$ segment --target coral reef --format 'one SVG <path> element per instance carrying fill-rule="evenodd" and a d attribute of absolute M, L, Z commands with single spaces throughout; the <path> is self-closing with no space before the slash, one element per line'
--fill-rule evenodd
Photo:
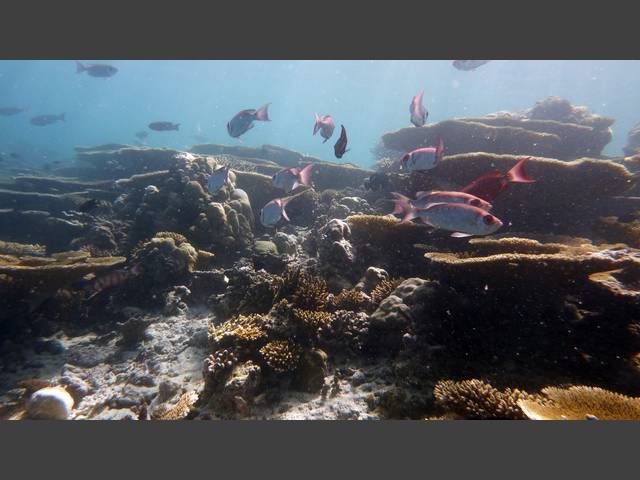
<path fill-rule="evenodd" d="M 434 396 L 439 406 L 448 411 L 469 419 L 526 419 L 527 417 L 520 408 L 521 402 L 535 402 L 539 397 L 517 389 L 511 389 L 499 390 L 481 380 L 474 379 L 461 381 L 444 380 L 437 383 L 434 388 Z"/>
<path fill-rule="evenodd" d="M 210 325 L 209 330 L 209 342 L 213 349 L 216 350 L 225 346 L 239 345 L 256 342 L 266 337 L 266 332 L 264 328 L 262 315 L 255 314 L 249 315 L 240 315 L 218 325 Z"/>
<path fill-rule="evenodd" d="M 640 123 L 634 126 L 630 131 L 628 135 L 627 144 L 623 150 L 625 154 L 629 156 L 633 156 L 640 153 Z"/>
<path fill-rule="evenodd" d="M 596 387 L 580 386 L 572 386 L 568 388 L 547 387 L 542 390 L 544 398 L 519 398 L 517 404 L 527 417 L 534 420 L 640 420 L 640 398 L 632 398 Z"/>
<path fill-rule="evenodd" d="M 260 353 L 268 366 L 274 371 L 280 373 L 292 371 L 296 369 L 300 362 L 301 352 L 299 347 L 291 341 L 271 341 L 260 349 Z"/>

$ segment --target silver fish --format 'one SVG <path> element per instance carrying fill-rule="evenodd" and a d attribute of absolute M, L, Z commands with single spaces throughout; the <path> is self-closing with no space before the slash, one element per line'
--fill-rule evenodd
<path fill-rule="evenodd" d="M 426 206 L 424 209 L 415 209 L 411 214 L 406 216 L 403 222 L 406 222 L 413 218 L 419 218 L 422 222 L 435 228 L 455 232 L 450 235 L 453 237 L 465 237 L 475 235 L 488 235 L 498 230 L 504 224 L 498 218 L 482 209 L 470 205 L 459 203 L 435 203 Z"/>
<path fill-rule="evenodd" d="M 433 168 L 442 160 L 444 149 L 444 144 L 441 138 L 437 147 L 425 147 L 414 150 L 404 155 L 400 161 L 401 167 L 403 170 L 414 171 L 425 171 Z"/>
<path fill-rule="evenodd" d="M 301 169 L 296 167 L 284 169 L 278 172 L 272 176 L 272 182 L 274 186 L 284 190 L 287 194 L 300 186 L 310 186 L 313 164 L 309 164 Z"/>
<path fill-rule="evenodd" d="M 261 209 L 260 218 L 262 225 L 268 227 L 276 225 L 283 217 L 286 221 L 290 221 L 285 209 L 286 206 L 293 197 L 287 198 L 277 198 L 270 201 Z"/>
<path fill-rule="evenodd" d="M 410 106 L 410 120 L 413 125 L 417 127 L 421 127 L 425 125 L 428 116 L 428 112 L 423 105 L 424 90 L 421 93 L 413 97 Z"/>
<path fill-rule="evenodd" d="M 233 185 L 230 176 L 230 168 L 227 164 L 227 166 L 223 166 L 214 171 L 210 176 L 207 183 L 207 188 L 210 193 L 216 193 L 226 186 Z"/>

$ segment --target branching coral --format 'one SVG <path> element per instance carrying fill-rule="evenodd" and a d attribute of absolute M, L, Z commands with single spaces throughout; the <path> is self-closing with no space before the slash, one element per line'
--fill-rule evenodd
<path fill-rule="evenodd" d="M 183 420 L 189 413 L 191 409 L 198 399 L 198 395 L 194 392 L 188 392 L 183 394 L 175 405 L 163 413 L 162 413 L 155 418 L 161 420 Z"/>
<path fill-rule="evenodd" d="M 321 311 L 307 310 L 294 308 L 292 317 L 295 322 L 310 332 L 316 332 L 320 329 L 329 325 L 332 319 L 332 315 L 330 313 Z"/>
<path fill-rule="evenodd" d="M 297 345 L 290 341 L 273 341 L 268 343 L 260 349 L 260 353 L 269 367 L 278 373 L 283 373 L 295 370 L 299 364 L 302 351 Z"/>
<path fill-rule="evenodd" d="M 239 315 L 219 325 L 209 324 L 209 341 L 213 348 L 218 348 L 225 345 L 231 345 L 256 342 L 266 337 L 266 332 L 264 328 L 263 319 L 262 315 L 255 314 L 249 315 Z"/>
<path fill-rule="evenodd" d="M 370 303 L 366 295 L 359 291 L 354 289 L 346 289 L 337 295 L 330 298 L 329 306 L 333 310 L 339 310 L 360 311 L 369 309 Z"/>
<path fill-rule="evenodd" d="M 217 381 L 232 369 L 238 361 L 239 353 L 237 348 L 228 348 L 230 349 L 219 350 L 208 356 L 204 363 L 203 374 L 205 381 Z"/>
<path fill-rule="evenodd" d="M 546 387 L 542 391 L 546 398 L 520 398 L 517 403 L 528 418 L 536 420 L 583 420 L 588 419 L 611 420 L 640 420 L 640 398 L 629 397 L 596 387 L 580 386 L 573 386 L 568 388 Z"/>
<path fill-rule="evenodd" d="M 394 278 L 396 279 L 383 280 L 372 290 L 371 295 L 371 300 L 374 305 L 379 305 L 381 301 L 388 297 L 405 279 L 399 278 Z"/>
<path fill-rule="evenodd" d="M 292 297 L 292 301 L 297 307 L 310 310 L 321 310 L 325 308 L 329 293 L 326 281 L 322 278 L 316 277 L 306 273 L 301 273 L 297 279 L 297 287 Z"/>
<path fill-rule="evenodd" d="M 469 419 L 525 419 L 526 417 L 518 405 L 519 400 L 535 400 L 539 398 L 520 390 L 508 388 L 502 391 L 481 380 L 474 379 L 456 382 L 449 380 L 439 381 L 434 388 L 434 396 L 439 404 L 444 408 Z"/>

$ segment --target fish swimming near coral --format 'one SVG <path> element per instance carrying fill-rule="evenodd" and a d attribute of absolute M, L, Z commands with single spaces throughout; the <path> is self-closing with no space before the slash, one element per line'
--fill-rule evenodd
<path fill-rule="evenodd" d="M 394 198 L 394 215 L 400 214 L 404 216 L 413 214 L 415 210 L 424 209 L 430 204 L 439 203 L 461 203 L 477 207 L 487 211 L 491 210 L 492 206 L 491 204 L 473 195 L 464 192 L 442 191 L 430 191 L 428 192 L 417 192 L 415 200 L 395 192 L 391 193 Z"/>
<path fill-rule="evenodd" d="M 286 205 L 295 197 L 289 197 L 287 198 L 277 198 L 270 201 L 261 209 L 260 218 L 262 225 L 266 227 L 270 227 L 275 225 L 283 218 L 288 221 L 290 220 L 285 209 Z"/>
<path fill-rule="evenodd" d="M 90 280 L 82 280 L 74 284 L 75 289 L 76 288 L 84 289 L 92 294 L 86 299 L 91 299 L 103 291 L 117 286 L 122 284 L 128 280 L 141 274 L 142 272 L 142 267 L 137 264 L 130 268 L 114 270 Z"/>
<path fill-rule="evenodd" d="M 272 176 L 272 182 L 274 186 L 284 190 L 287 194 L 300 186 L 310 186 L 313 164 L 309 164 L 301 169 L 296 167 L 284 169 L 278 172 Z"/>
<path fill-rule="evenodd" d="M 453 65 L 456 69 L 466 71 L 470 71 L 474 70 L 483 65 L 489 62 L 491 60 L 454 60 Z"/>
<path fill-rule="evenodd" d="M 434 168 L 443 158 L 444 147 L 444 143 L 442 139 L 440 139 L 437 147 L 425 147 L 414 150 L 405 154 L 400 161 L 401 169 L 411 171 L 426 171 Z"/>
<path fill-rule="evenodd" d="M 233 183 L 230 175 L 231 171 L 230 166 L 226 165 L 220 167 L 211 174 L 208 180 L 207 184 L 207 188 L 209 192 L 213 194 L 216 193 L 226 186 L 231 186 Z"/>
<path fill-rule="evenodd" d="M 149 132 L 145 131 L 140 131 L 136 133 L 135 132 L 135 137 L 141 140 L 142 140 L 146 139 L 149 135 Z"/>
<path fill-rule="evenodd" d="M 148 128 L 155 131 L 178 131 L 180 124 L 175 124 L 171 122 L 165 121 L 160 121 L 156 122 L 153 122 L 148 125 Z"/>
<path fill-rule="evenodd" d="M 29 111 L 29 108 L 9 107 L 0 107 L 0 115 L 5 116 L 12 116 L 16 115 L 20 113 L 27 112 Z"/>
<path fill-rule="evenodd" d="M 498 171 L 493 171 L 486 174 L 475 180 L 463 188 L 462 191 L 473 195 L 489 202 L 493 201 L 501 193 L 506 189 L 510 183 L 534 183 L 535 181 L 528 176 L 524 169 L 525 162 L 529 158 L 524 158 L 517 163 L 514 167 L 505 174 Z"/>
<path fill-rule="evenodd" d="M 102 78 L 106 78 L 114 76 L 118 72 L 118 68 L 111 65 L 103 64 L 89 64 L 85 65 L 78 61 L 76 61 L 76 73 L 80 74 L 84 72 L 93 77 Z"/>
<path fill-rule="evenodd" d="M 55 115 L 49 114 L 45 115 L 41 115 L 30 118 L 30 123 L 35 126 L 45 126 L 53 124 L 59 122 L 65 122 L 65 113 L 61 113 L 63 114 Z"/>
<path fill-rule="evenodd" d="M 258 109 L 248 109 L 238 112 L 227 124 L 227 130 L 230 136 L 234 138 L 237 138 L 249 130 L 254 127 L 254 121 L 270 121 L 268 114 L 268 108 L 270 104 L 269 102 Z"/>
<path fill-rule="evenodd" d="M 316 112 L 315 117 L 315 122 L 313 131 L 313 135 L 317 135 L 315 134 L 320 130 L 320 134 L 324 139 L 323 143 L 330 139 L 333 134 L 335 128 L 335 124 L 332 117 L 329 115 L 320 116 Z"/>
<path fill-rule="evenodd" d="M 421 93 L 413 97 L 410 106 L 410 120 L 413 125 L 417 127 L 421 127 L 425 125 L 428 116 L 428 112 L 423 105 L 424 90 Z"/>
<path fill-rule="evenodd" d="M 422 209 L 413 209 L 402 221 L 403 223 L 409 221 L 414 218 L 418 218 L 424 223 L 435 228 L 455 232 L 450 235 L 457 238 L 478 235 L 484 236 L 493 233 L 502 227 L 503 223 L 495 216 L 480 208 L 461 203 L 434 203 L 428 205 Z"/>
<path fill-rule="evenodd" d="M 339 138 L 334 146 L 334 153 L 337 158 L 341 158 L 345 153 L 350 150 L 346 149 L 348 141 L 346 131 L 343 125 L 341 125 L 341 133 Z"/>

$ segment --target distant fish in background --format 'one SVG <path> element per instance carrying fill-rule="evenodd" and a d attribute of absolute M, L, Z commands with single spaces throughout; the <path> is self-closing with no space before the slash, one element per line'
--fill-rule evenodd
<path fill-rule="evenodd" d="M 148 128 L 155 131 L 178 131 L 180 124 L 175 124 L 171 122 L 165 121 L 160 121 L 156 122 L 153 122 L 148 125 Z"/>
<path fill-rule="evenodd" d="M 95 199 L 92 198 L 82 203 L 77 209 L 79 211 L 84 213 L 88 213 L 96 209 L 99 205 L 99 201 Z"/>
<path fill-rule="evenodd" d="M 20 113 L 27 112 L 31 109 L 27 108 L 9 107 L 0 107 L 0 115 L 5 116 L 11 116 L 16 115 Z"/>
<path fill-rule="evenodd" d="M 347 146 L 347 136 L 346 131 L 343 125 L 341 125 L 341 133 L 339 138 L 334 146 L 334 151 L 336 158 L 341 158 L 348 151 Z"/>
<path fill-rule="evenodd" d="M 410 120 L 413 125 L 417 127 L 421 127 L 425 125 L 428 116 L 428 112 L 423 105 L 424 90 L 421 93 L 413 97 L 410 106 Z"/>
<path fill-rule="evenodd" d="M 316 112 L 315 117 L 315 122 L 313 131 L 313 135 L 317 135 L 315 134 L 320 130 L 320 134 L 324 139 L 323 143 L 325 143 L 333 134 L 335 128 L 335 124 L 332 117 L 329 115 L 319 116 Z"/>
<path fill-rule="evenodd" d="M 491 61 L 489 60 L 454 60 L 453 65 L 456 69 L 466 71 L 471 71 Z"/>
<path fill-rule="evenodd" d="M 136 133 L 135 132 L 135 137 L 139 139 L 139 140 L 143 140 L 147 138 L 149 135 L 150 134 L 146 131 L 140 131 Z"/>
<path fill-rule="evenodd" d="M 117 73 L 118 69 L 114 66 L 103 64 L 89 64 L 85 65 L 78 61 L 76 61 L 76 73 L 81 74 L 79 73 L 87 72 L 88 75 L 95 77 L 102 78 L 106 78 L 111 77 Z"/>
<path fill-rule="evenodd" d="M 260 216 L 260 220 L 263 226 L 268 227 L 276 225 L 283 218 L 288 221 L 290 221 L 285 209 L 286 205 L 295 197 L 289 197 L 287 198 L 277 198 L 270 201 L 261 209 Z"/>
<path fill-rule="evenodd" d="M 473 195 L 489 202 L 493 201 L 501 193 L 506 189 L 510 183 L 534 183 L 535 181 L 528 176 L 523 168 L 528 157 L 521 160 L 510 170 L 506 174 L 498 171 L 492 171 L 478 178 L 463 188 L 462 191 Z"/>
<path fill-rule="evenodd" d="M 234 138 L 237 138 L 249 130 L 254 126 L 253 121 L 270 121 L 268 114 L 268 108 L 271 103 L 267 103 L 258 109 L 259 110 L 251 109 L 243 110 L 237 113 L 227 124 L 227 130 L 230 136 Z"/>
<path fill-rule="evenodd" d="M 272 176 L 272 182 L 274 186 L 284 190 L 287 194 L 300 186 L 309 186 L 311 182 L 311 179 L 313 164 L 309 164 L 301 169 L 296 167 L 284 169 L 278 172 Z"/>
<path fill-rule="evenodd" d="M 452 232 L 451 237 L 461 238 L 476 235 L 488 235 L 498 230 L 504 224 L 498 218 L 482 209 L 477 207 L 461 203 L 432 203 L 421 209 L 413 209 L 402 221 L 403 223 L 407 222 L 414 218 L 418 218 L 424 223 L 437 229 L 447 230 Z"/>
<path fill-rule="evenodd" d="M 411 171 L 426 171 L 434 168 L 443 158 L 444 147 L 444 143 L 442 139 L 440 139 L 437 147 L 425 147 L 414 150 L 405 154 L 400 161 L 401 169 Z"/>
<path fill-rule="evenodd" d="M 58 122 L 65 122 L 65 113 L 58 115 L 51 115 L 53 114 L 35 116 L 30 119 L 30 123 L 35 126 L 45 126 L 57 123 Z"/>

